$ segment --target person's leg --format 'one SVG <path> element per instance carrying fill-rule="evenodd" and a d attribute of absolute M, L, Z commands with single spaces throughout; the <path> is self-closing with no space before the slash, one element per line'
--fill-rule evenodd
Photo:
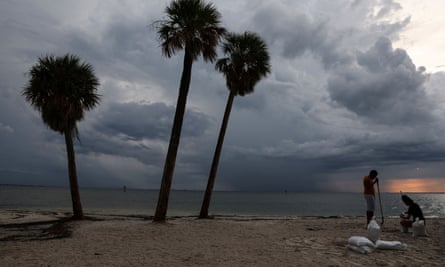
<path fill-rule="evenodd" d="M 372 211 L 367 211 L 367 226 L 372 219 L 374 215 L 374 212 Z"/>
<path fill-rule="evenodd" d="M 367 208 L 366 214 L 367 220 L 367 226 L 369 223 L 372 219 L 374 215 L 375 205 L 375 199 L 373 195 L 365 195 L 366 204 Z"/>
<path fill-rule="evenodd" d="M 405 219 L 401 219 L 400 223 L 401 227 L 401 232 L 404 233 L 408 233 L 408 228 L 412 227 L 413 222 L 410 220 Z"/>
<path fill-rule="evenodd" d="M 410 220 L 402 219 L 400 222 L 401 225 L 408 228 L 412 227 L 413 222 Z"/>

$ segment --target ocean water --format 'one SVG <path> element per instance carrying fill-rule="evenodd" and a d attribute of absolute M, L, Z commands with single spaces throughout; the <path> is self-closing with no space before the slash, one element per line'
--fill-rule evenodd
<path fill-rule="evenodd" d="M 212 196 L 212 200 L 209 211 L 209 215 L 252 216 L 365 216 L 365 202 L 362 193 L 305 193 L 283 192 L 235 192 L 215 191 Z M 86 214 L 98 214 L 144 216 L 153 216 L 156 207 L 158 194 L 158 190 L 145 190 L 129 189 L 125 190 L 118 189 L 80 188 L 82 206 Z M 68 212 L 72 211 L 69 188 L 59 187 L 17 186 L 0 185 L 0 209 L 13 210 L 49 211 Z M 198 216 L 204 193 L 200 191 L 189 191 L 173 190 L 170 195 L 168 216 Z M 410 197 L 420 205 L 426 217 L 434 217 L 445 218 L 445 193 L 408 193 Z M 407 209 L 401 201 L 399 193 L 382 193 L 382 208 L 384 216 L 398 217 L 401 212 Z M 377 207 L 376 216 L 380 217 L 379 201 L 377 197 L 376 201 Z"/>

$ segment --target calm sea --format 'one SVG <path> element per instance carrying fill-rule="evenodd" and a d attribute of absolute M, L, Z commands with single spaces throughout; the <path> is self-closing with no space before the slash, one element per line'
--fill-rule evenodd
<path fill-rule="evenodd" d="M 213 193 L 209 214 L 218 215 L 255 216 L 363 216 L 365 212 L 364 200 L 362 193 L 314 193 L 270 192 L 223 192 L 217 191 Z M 152 216 L 155 210 L 158 194 L 158 190 L 145 190 L 129 189 L 125 191 L 121 189 L 113 189 L 81 188 L 80 191 L 83 208 L 86 214 L 91 213 L 114 215 Z M 21 186 L 0 185 L 0 209 L 12 209 L 42 211 L 72 212 L 69 188 L 57 187 Z M 173 190 L 170 195 L 168 216 L 193 216 L 198 215 L 203 197 L 203 191 L 187 191 Z M 425 216 L 445 218 L 445 193 L 409 193 L 410 197 L 422 207 Z M 397 216 L 406 209 L 400 200 L 400 193 L 381 193 L 384 216 Z M 379 208 L 375 215 L 380 216 Z M 375 203 L 379 206 L 378 198 Z"/>

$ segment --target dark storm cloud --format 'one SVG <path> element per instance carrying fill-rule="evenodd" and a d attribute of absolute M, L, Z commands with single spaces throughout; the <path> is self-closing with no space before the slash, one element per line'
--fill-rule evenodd
<path fill-rule="evenodd" d="M 3 125 L 4 130 L 0 130 L 0 145 L 1 149 L 0 158 L 0 183 L 35 184 L 44 184 L 63 185 L 65 180 L 59 179 L 61 177 L 66 178 L 66 170 L 62 160 L 66 153 L 64 149 L 63 137 L 49 130 L 43 123 L 40 117 L 29 106 L 25 105 L 24 100 L 20 94 L 21 90 L 4 90 L 3 92 L 8 91 L 7 96 L 3 95 L 0 99 L 0 125 Z M 52 176 L 48 176 L 50 172 Z"/>
<path fill-rule="evenodd" d="M 90 127 L 83 127 L 80 142 L 78 146 L 78 152 L 83 154 L 94 153 L 101 153 L 109 155 L 133 157 L 143 162 L 147 160 L 152 161 L 160 157 L 164 152 L 164 148 L 168 142 L 175 108 L 162 103 L 144 104 L 131 102 L 129 103 L 114 103 L 107 106 L 105 110 L 102 110 Z M 193 139 L 202 138 L 211 123 L 210 119 L 204 114 L 193 110 L 187 110 L 184 120 L 185 120 L 182 133 L 182 139 Z"/>
<path fill-rule="evenodd" d="M 444 159 L 445 99 L 442 88 L 445 78 L 443 73 L 430 74 L 427 69 L 416 67 L 405 50 L 392 47 L 392 43 L 411 22 L 409 17 L 395 16 L 401 7 L 396 1 L 386 0 L 352 1 L 226 1 L 214 0 L 215 5 L 222 13 L 224 22 L 230 31 L 241 32 L 247 30 L 259 33 L 266 41 L 271 57 L 272 73 L 257 85 L 253 94 L 235 99 L 221 157 L 215 189 L 246 190 L 330 190 L 333 180 L 338 184 L 337 190 L 345 190 L 343 184 L 352 184 L 346 189 L 354 191 L 360 188 L 352 180 L 368 172 L 370 168 L 381 168 L 384 175 L 397 177 L 415 175 L 409 172 L 416 166 L 426 166 L 424 174 L 430 177 L 440 177 Z M 82 186 L 126 186 L 142 188 L 158 188 L 167 149 L 182 69 L 183 52 L 168 58 L 163 56 L 158 37 L 151 23 L 164 17 L 163 11 L 168 2 L 156 1 L 58 1 L 48 5 L 42 2 L 0 2 L 1 23 L 0 32 L 9 39 L 0 46 L 0 145 L 0 183 L 48 184 L 67 185 L 66 154 L 63 136 L 53 132 L 44 125 L 38 113 L 29 106 L 20 94 L 27 78 L 24 74 L 41 55 L 73 53 L 92 65 L 100 79 L 101 103 L 79 123 L 80 141 L 75 140 L 76 159 L 78 164 L 79 180 Z M 214 69 L 214 65 L 199 60 L 194 63 L 190 89 L 173 184 L 176 189 L 204 189 L 228 95 L 223 76 Z"/>
<path fill-rule="evenodd" d="M 339 190 L 355 190 L 360 178 L 372 168 L 381 169 L 383 177 L 397 176 L 397 173 L 404 172 L 405 175 L 410 175 L 409 165 L 422 166 L 435 162 L 442 162 L 445 158 L 444 147 L 438 147 L 436 143 L 419 141 L 401 142 L 393 142 L 383 143 L 378 140 L 368 139 L 370 140 L 358 139 L 337 143 L 343 152 L 330 155 L 320 155 L 313 157 L 308 157 L 306 151 L 300 150 L 291 155 L 283 156 L 261 156 L 257 153 L 253 154 L 237 153 L 222 160 L 217 182 L 230 189 L 235 188 L 242 190 L 311 191 L 328 190 L 331 183 L 343 183 L 343 187 L 337 188 Z M 352 186 L 347 183 L 349 179 L 357 180 Z M 312 151 L 315 155 L 321 151 Z M 432 176 L 440 173 L 431 173 Z"/>
<path fill-rule="evenodd" d="M 328 68 L 338 64 L 344 64 L 350 61 L 349 55 L 341 52 L 338 50 L 341 37 L 337 32 L 333 33 L 329 27 L 329 22 L 327 18 L 320 21 L 316 21 L 310 18 L 307 14 L 301 13 L 296 13 L 291 17 L 279 15 L 285 11 L 271 4 L 258 11 L 255 15 L 253 19 L 259 30 L 263 35 L 268 37 L 271 41 L 271 45 L 280 47 L 282 51 L 282 56 L 286 58 L 294 58 L 302 55 L 305 53 L 310 53 L 320 58 L 324 65 Z M 262 23 L 267 20 L 271 23 Z"/>
<path fill-rule="evenodd" d="M 298 160 L 292 157 L 266 158 L 255 155 L 246 156 L 242 154 L 236 154 L 222 160 L 217 179 L 218 184 L 223 185 L 222 188 L 228 190 L 263 191 L 315 191 L 319 190 L 314 182 L 315 178 L 320 172 L 320 166 L 319 162 L 310 160 Z"/>
<path fill-rule="evenodd" d="M 108 106 L 106 111 L 102 115 L 101 120 L 97 122 L 96 129 L 110 135 L 123 135 L 128 137 L 129 139 L 140 140 L 144 138 L 151 139 L 159 139 L 167 142 L 171 129 L 175 107 L 168 106 L 164 103 L 143 104 L 131 102 L 129 103 L 114 103 Z M 186 137 L 194 137 L 201 136 L 208 127 L 210 122 L 209 118 L 205 114 L 191 110 L 186 110 L 186 116 L 187 124 L 183 126 L 182 134 Z"/>
<path fill-rule="evenodd" d="M 424 69 L 417 69 L 405 51 L 401 49 L 393 49 L 391 41 L 386 38 L 380 38 L 371 49 L 363 53 L 358 52 L 357 59 L 357 66 L 351 66 L 348 68 L 337 70 L 333 76 L 328 80 L 328 91 L 333 101 L 340 104 L 352 112 L 360 116 L 378 123 L 389 124 L 402 124 L 418 122 L 425 123 L 431 122 L 432 118 L 428 108 L 431 106 L 427 97 L 423 85 L 425 81 Z"/>
<path fill-rule="evenodd" d="M 326 69 L 341 68 L 352 63 L 354 59 L 354 46 L 358 44 L 365 47 L 368 41 L 374 42 L 376 36 L 387 36 L 397 40 L 399 32 L 409 24 L 410 16 L 400 20 L 384 20 L 384 15 L 390 15 L 401 8 L 397 2 L 390 1 L 357 1 L 353 4 L 348 1 L 329 2 L 315 12 L 309 12 L 304 4 L 294 6 L 290 9 L 287 5 L 272 3 L 264 4 L 257 9 L 252 18 L 258 31 L 269 40 L 270 44 L 281 52 L 285 59 L 300 57 L 307 54 L 319 59 Z M 347 17 L 357 19 L 356 23 L 349 23 Z M 336 10 L 333 13 L 325 10 Z M 371 10 L 376 10 L 376 14 Z"/>
<path fill-rule="evenodd" d="M 174 111 L 174 107 L 169 107 L 162 103 L 158 103 L 147 105 L 135 103 L 114 103 L 108 106 L 101 119 L 96 127 L 99 131 L 104 132 L 110 135 L 122 135 L 126 136 L 130 139 L 154 138 L 166 140 L 170 131 L 172 115 Z"/>
<path fill-rule="evenodd" d="M 180 57 L 175 57 L 171 59 L 166 59 L 162 55 L 160 46 L 156 39 L 155 29 L 149 26 L 149 21 L 142 25 L 140 21 L 123 21 L 119 22 L 113 22 L 109 25 L 93 39 L 82 32 L 74 30 L 64 33 L 66 42 L 62 45 L 69 48 L 67 51 L 81 55 L 84 59 L 95 67 L 97 73 L 101 75 L 107 80 L 112 79 L 116 81 L 124 81 L 149 87 L 146 80 L 151 79 L 151 83 L 174 90 L 166 90 L 165 93 L 173 96 L 176 94 L 178 75 L 181 70 Z M 105 86 L 104 90 L 108 90 Z"/>

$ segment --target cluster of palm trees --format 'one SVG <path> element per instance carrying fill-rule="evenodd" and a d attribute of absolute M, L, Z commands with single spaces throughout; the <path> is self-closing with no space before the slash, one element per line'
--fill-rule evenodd
<path fill-rule="evenodd" d="M 158 21 L 155 25 L 161 41 L 163 54 L 168 58 L 174 55 L 179 51 L 184 50 L 183 67 L 173 125 L 165 162 L 156 210 L 153 221 L 164 222 L 166 217 L 174 170 L 188 94 L 190 85 L 193 62 L 201 56 L 207 63 L 216 61 L 215 68 L 225 76 L 229 95 L 212 163 L 207 186 L 199 217 L 207 218 L 220 155 L 234 97 L 238 95 L 243 96 L 253 92 L 255 85 L 270 72 L 269 56 L 265 42 L 257 34 L 250 32 L 245 32 L 241 34 L 227 32 L 225 28 L 221 26 L 221 15 L 213 5 L 202 0 L 174 0 L 165 8 L 166 19 Z M 39 59 L 37 64 L 30 70 L 30 80 L 23 93 L 27 101 L 41 113 L 44 123 L 52 129 L 65 135 L 68 157 L 69 175 L 73 209 L 73 218 L 82 220 L 83 214 L 79 196 L 72 138 L 78 136 L 76 123 L 83 118 L 84 111 L 93 108 L 99 101 L 97 90 L 99 83 L 91 66 L 85 63 L 81 63 L 78 57 L 69 54 L 62 57 L 47 56 Z M 217 48 L 221 40 L 224 57 L 217 60 Z"/>

